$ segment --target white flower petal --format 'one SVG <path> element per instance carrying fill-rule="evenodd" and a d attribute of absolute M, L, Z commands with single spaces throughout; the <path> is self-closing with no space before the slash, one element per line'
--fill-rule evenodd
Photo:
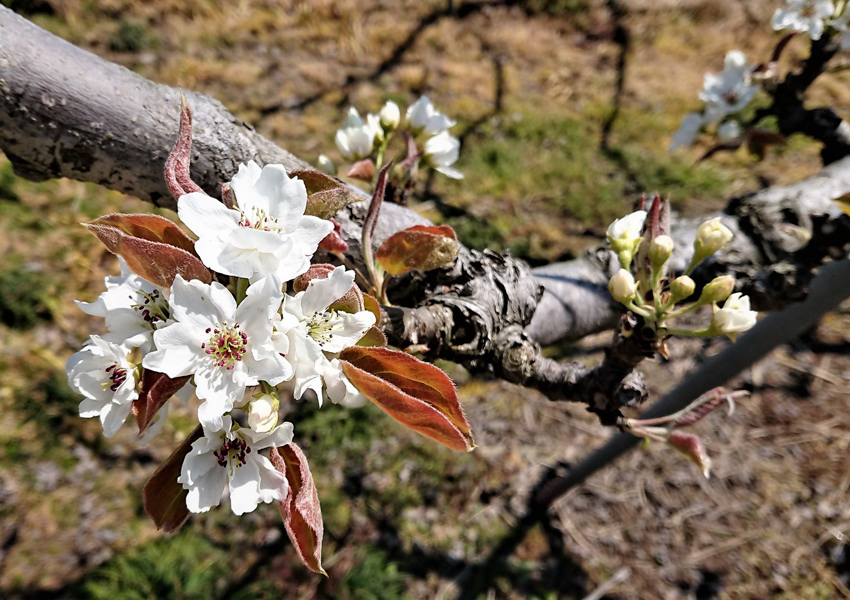
<path fill-rule="evenodd" d="M 240 216 L 238 212 L 228 208 L 217 200 L 201 192 L 195 192 L 181 196 L 178 202 L 178 215 L 181 221 L 193 232 L 200 237 L 220 237 L 238 226 Z"/>

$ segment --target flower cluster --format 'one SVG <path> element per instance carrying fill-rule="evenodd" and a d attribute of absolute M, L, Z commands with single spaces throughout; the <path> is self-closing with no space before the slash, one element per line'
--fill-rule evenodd
<path fill-rule="evenodd" d="M 402 121 L 401 110 L 395 102 L 387 101 L 378 114 L 367 114 L 365 121 L 355 107 L 350 107 L 345 123 L 336 133 L 335 142 L 340 155 L 346 160 L 359 162 L 348 172 L 349 176 L 370 180 L 384 162 L 386 152 L 392 138 L 398 134 L 412 141 L 407 150 L 415 149 L 414 155 L 408 157 L 411 166 L 420 160 L 427 166 L 451 178 L 462 179 L 464 175 L 452 167 L 459 157 L 460 141 L 448 132 L 457 123 L 436 110 L 428 96 L 422 96 L 408 108 Z M 319 168 L 334 175 L 336 170 L 329 158 L 322 154 L 319 158 Z"/>
<path fill-rule="evenodd" d="M 840 14 L 836 14 L 836 6 L 831 0 L 784 0 L 785 7 L 776 9 L 771 21 L 772 28 L 777 31 L 784 30 L 806 33 L 814 40 L 819 40 L 829 25 L 835 25 L 840 21 L 846 24 L 846 18 Z"/>
<path fill-rule="evenodd" d="M 278 390 L 292 390 L 296 398 L 314 395 L 320 404 L 325 395 L 334 402 L 358 406 L 365 400 L 344 374 L 336 354 L 359 341 L 377 321 L 373 313 L 363 309 L 362 296 L 354 285 L 354 272 L 341 267 L 329 267 L 313 278 L 306 274 L 319 243 L 334 230 L 331 221 L 304 214 L 308 198 L 304 182 L 288 175 L 282 165 L 259 166 L 252 162 L 241 166 L 228 185 L 227 205 L 199 191 L 180 195 L 177 212 L 184 224 L 198 236 L 193 248 L 200 260 L 174 247 L 169 251 L 206 266 L 208 280 L 173 275 L 168 286 L 159 286 L 132 272 L 122 260 L 122 275 L 106 278 L 106 289 L 95 302 L 78 304 L 88 314 L 105 318 L 106 334 L 92 337 L 66 364 L 70 385 L 83 396 L 79 415 L 100 418 L 106 436 L 114 435 L 132 412 L 138 417 L 142 381 L 151 376 L 165 378 L 179 388 L 182 381 L 202 401 L 197 412 L 201 432 L 184 458 L 178 482 L 188 493 L 186 503 L 190 512 L 203 512 L 218 504 L 225 489 L 229 489 L 231 508 L 236 515 L 254 510 L 258 504 L 286 498 L 288 481 L 264 451 L 290 444 L 294 433 L 291 423 L 278 423 Z M 158 419 L 144 434 L 157 431 L 165 420 L 166 400 L 157 407 Z M 301 280 L 301 292 L 287 293 L 294 279 Z M 345 296 L 360 300 L 340 307 L 337 302 Z M 347 138 L 351 148 L 361 148 L 359 139 Z"/>
<path fill-rule="evenodd" d="M 698 228 L 690 261 L 683 273 L 675 277 L 669 274 L 669 262 L 675 249 L 674 240 L 665 233 L 656 213 L 654 226 L 643 232 L 647 219 L 647 211 L 640 210 L 617 220 L 609 227 L 607 235 L 613 251 L 617 254 L 621 268 L 609 281 L 609 290 L 615 300 L 643 319 L 647 327 L 653 329 L 661 344 L 668 335 L 707 337 L 725 335 L 732 340 L 755 325 L 757 313 L 751 310 L 749 298 L 739 293 L 733 293 L 735 282 L 729 275 L 719 276 L 704 286 L 697 300 L 683 304 L 696 292 L 696 282 L 689 276 L 700 263 L 727 247 L 733 238 L 733 232 L 717 218 L 706 221 Z M 703 329 L 688 329 L 669 326 L 669 322 L 707 305 L 713 306 L 713 317 Z M 632 272 L 632 263 L 636 263 L 636 277 Z"/>

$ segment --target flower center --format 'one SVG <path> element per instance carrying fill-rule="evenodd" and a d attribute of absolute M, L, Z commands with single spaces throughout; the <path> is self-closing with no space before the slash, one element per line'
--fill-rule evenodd
<path fill-rule="evenodd" d="M 130 295 L 131 300 L 144 300 L 136 304 L 132 304 L 132 309 L 140 311 L 143 319 L 152 329 L 156 327 L 156 323 L 164 322 L 170 318 L 170 308 L 167 302 L 162 296 L 159 290 L 155 289 L 149 293 L 142 290 L 138 290 L 136 296 Z"/>
<path fill-rule="evenodd" d="M 227 370 L 232 370 L 237 362 L 241 361 L 247 350 L 248 337 L 245 333 L 239 330 L 239 323 L 229 327 L 226 322 L 216 324 L 214 328 L 207 328 L 205 332 L 211 335 L 208 341 L 201 344 L 201 348 L 212 358 L 216 366 L 225 368 Z"/>
<path fill-rule="evenodd" d="M 246 463 L 246 457 L 252 450 L 243 439 L 238 437 L 231 440 L 227 439 L 223 442 L 219 449 L 213 452 L 219 465 L 224 468 L 235 463 L 235 467 L 239 468 Z"/>
<path fill-rule="evenodd" d="M 101 383 L 101 387 L 106 388 L 113 392 L 117 391 L 120 386 L 125 382 L 127 375 L 127 369 L 119 367 L 117 363 L 112 364 L 104 370 L 109 376 L 109 381 Z"/>
<path fill-rule="evenodd" d="M 322 347 L 333 339 L 333 332 L 339 329 L 341 325 L 332 323 L 332 321 L 336 315 L 334 311 L 325 311 L 320 313 L 315 311 L 307 321 L 307 334 Z"/>
<path fill-rule="evenodd" d="M 265 231 L 282 231 L 278 224 L 278 220 L 274 217 L 269 216 L 265 211 L 255 206 L 251 208 L 249 216 L 245 211 L 241 211 L 241 217 L 238 225 L 245 228 L 250 228 Z"/>

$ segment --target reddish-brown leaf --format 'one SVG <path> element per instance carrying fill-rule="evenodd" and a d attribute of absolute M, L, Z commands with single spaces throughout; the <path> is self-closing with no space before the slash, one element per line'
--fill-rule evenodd
<path fill-rule="evenodd" d="M 180 248 L 196 256 L 195 249 L 195 242 L 178 226 L 172 221 L 161 216 L 150 214 L 129 214 L 113 213 L 95 219 L 88 224 L 115 228 L 132 237 L 163 243 Z"/>
<path fill-rule="evenodd" d="M 210 272 L 197 257 L 184 250 L 172 245 L 132 236 L 115 227 L 90 223 L 85 225 L 106 246 L 109 251 L 122 257 L 132 271 L 148 281 L 157 285 L 169 287 L 178 273 L 186 280 L 197 279 L 209 284 L 213 280 Z"/>
<path fill-rule="evenodd" d="M 375 175 L 376 167 L 373 161 L 367 158 L 351 165 L 345 176 L 360 179 L 366 181 L 372 181 Z"/>
<path fill-rule="evenodd" d="M 344 373 L 362 394 L 402 424 L 454 450 L 469 451 L 475 447 L 470 426 L 461 407 L 454 384 L 444 372 L 433 365 L 421 361 L 405 353 L 379 347 L 354 346 L 344 349 L 339 355 Z"/>
<path fill-rule="evenodd" d="M 368 294 L 363 293 L 363 301 L 364 309 L 372 312 L 376 319 L 376 325 L 379 326 L 382 320 L 382 310 L 379 301 L 374 297 Z"/>
<path fill-rule="evenodd" d="M 138 399 L 133 402 L 133 410 L 140 433 L 144 432 L 158 411 L 166 401 L 184 386 L 192 376 L 186 376 L 173 379 L 164 374 L 146 369 L 142 377 L 141 388 Z"/>
<path fill-rule="evenodd" d="M 668 443 L 682 453 L 699 467 L 705 477 L 709 478 L 712 461 L 710 459 L 699 437 L 695 435 L 677 430 L 674 430 L 669 436 Z"/>
<path fill-rule="evenodd" d="M 286 531 L 304 565 L 314 572 L 327 575 L 321 564 L 321 553 L 323 533 L 323 523 L 319 498 L 307 460 L 300 448 L 294 442 L 285 446 L 273 449 L 270 454 L 271 460 L 277 470 L 284 474 L 289 485 L 286 498 L 278 504 Z"/>
<path fill-rule="evenodd" d="M 143 490 L 143 503 L 145 512 L 152 520 L 158 528 L 170 533 L 179 529 L 186 520 L 190 514 L 186 504 L 186 500 L 188 493 L 177 480 L 180 475 L 184 459 L 191 449 L 192 443 L 204 435 L 200 424 L 174 451 L 160 466 L 146 484 Z"/>
<path fill-rule="evenodd" d="M 379 328 L 372 326 L 356 344 L 357 346 L 378 347 L 383 347 L 387 345 L 388 341 L 386 336 Z"/>
<path fill-rule="evenodd" d="M 413 271 L 426 271 L 448 265 L 456 259 L 459 251 L 459 246 L 454 230 L 447 226 L 430 226 L 419 225 L 394 233 L 387 239 L 376 252 L 375 258 L 390 275 L 400 275 Z"/>
<path fill-rule="evenodd" d="M 318 248 L 326 252 L 337 253 L 344 253 L 348 250 L 349 246 L 342 236 L 341 233 L 341 226 L 334 218 L 329 218 L 334 227 L 332 230 L 320 243 Z"/>
<path fill-rule="evenodd" d="M 300 178 L 304 183 L 309 196 L 318 192 L 334 189 L 343 185 L 338 179 L 322 171 L 311 168 L 291 170 L 288 176 Z"/>
<path fill-rule="evenodd" d="M 176 200 L 182 195 L 193 192 L 204 192 L 201 188 L 191 180 L 190 169 L 192 138 L 192 114 L 185 97 L 181 91 L 181 113 L 178 137 L 174 147 L 166 161 L 164 173 L 166 184 Z"/>

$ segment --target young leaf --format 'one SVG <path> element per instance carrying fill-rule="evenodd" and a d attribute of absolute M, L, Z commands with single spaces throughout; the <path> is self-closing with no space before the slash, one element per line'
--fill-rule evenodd
<path fill-rule="evenodd" d="M 181 91 L 181 113 L 178 138 L 165 164 L 164 175 L 167 186 L 175 199 L 185 194 L 196 192 L 204 193 L 202 189 L 191 180 L 190 169 L 192 138 L 192 113 L 185 97 Z"/>
<path fill-rule="evenodd" d="M 210 272 L 197 257 L 182 249 L 172 245 L 129 235 L 120 229 L 112 226 L 90 223 L 85 225 L 107 248 L 111 252 L 122 257 L 133 272 L 150 282 L 165 287 L 169 287 L 178 273 L 186 280 L 197 279 L 209 284 L 213 279 Z"/>
<path fill-rule="evenodd" d="M 98 217 L 88 224 L 115 228 L 130 236 L 157 242 L 161 242 L 184 250 L 196 256 L 195 249 L 195 242 L 178 226 L 172 221 L 161 216 L 150 214 L 126 214 L 115 213 Z"/>
<path fill-rule="evenodd" d="M 133 410 L 140 434 L 144 432 L 158 411 L 167 400 L 183 387 L 192 376 L 180 377 L 172 380 L 167 375 L 146 369 L 142 377 L 141 388 L 138 399 L 133 402 Z"/>
<path fill-rule="evenodd" d="M 314 216 L 324 219 L 330 219 L 340 210 L 348 205 L 363 199 L 350 188 L 334 177 L 315 169 L 300 169 L 289 172 L 290 177 L 297 177 L 303 181 L 307 190 L 308 198 L 305 214 Z"/>
<path fill-rule="evenodd" d="M 363 300 L 364 310 L 368 310 L 374 314 L 376 318 L 376 325 L 380 325 L 382 318 L 382 310 L 380 304 L 377 299 L 373 296 L 363 293 Z"/>
<path fill-rule="evenodd" d="M 270 454 L 271 460 L 277 470 L 285 475 L 288 483 L 287 496 L 279 504 L 281 514 L 287 533 L 304 565 L 314 572 L 327 575 L 321 565 L 321 553 L 323 533 L 323 522 L 318 494 L 306 458 L 300 448 L 294 442 L 285 446 L 273 449 Z"/>
<path fill-rule="evenodd" d="M 376 171 L 376 165 L 371 159 L 367 158 L 351 165 L 345 176 L 360 179 L 366 181 L 372 181 Z"/>
<path fill-rule="evenodd" d="M 188 493 L 176 480 L 180 475 L 184 459 L 191 449 L 192 443 L 204 435 L 200 424 L 174 451 L 155 472 L 143 489 L 143 502 L 145 513 L 150 517 L 157 527 L 171 533 L 180 528 L 190 514 L 186 504 L 186 500 Z"/>
<path fill-rule="evenodd" d="M 349 246 L 342 236 L 341 233 L 341 226 L 334 218 L 329 218 L 334 227 L 332 230 L 320 243 L 318 248 L 326 252 L 339 253 L 343 253 L 348 250 Z"/>
<path fill-rule="evenodd" d="M 692 434 L 683 432 L 675 429 L 669 436 L 668 443 L 682 453 L 699 467 L 705 477 L 708 479 L 710 476 L 711 461 L 699 437 Z"/>
<path fill-rule="evenodd" d="M 400 275 L 413 271 L 425 271 L 445 266 L 453 262 L 458 255 L 459 247 L 454 229 L 447 226 L 432 226 L 418 225 L 398 232 L 389 237 L 376 252 L 376 259 L 387 272 L 392 275 Z"/>
<path fill-rule="evenodd" d="M 460 405 L 455 386 L 449 377 L 437 367 L 419 360 L 405 353 L 378 347 L 353 346 L 345 349 L 339 355 L 344 374 L 361 393 L 400 423 L 452 449 L 459 451 L 470 451 L 475 447 L 472 437 L 471 428 Z"/>
<path fill-rule="evenodd" d="M 372 326 L 356 344 L 357 346 L 374 347 L 383 347 L 387 345 L 388 341 L 386 336 L 379 328 Z"/>

